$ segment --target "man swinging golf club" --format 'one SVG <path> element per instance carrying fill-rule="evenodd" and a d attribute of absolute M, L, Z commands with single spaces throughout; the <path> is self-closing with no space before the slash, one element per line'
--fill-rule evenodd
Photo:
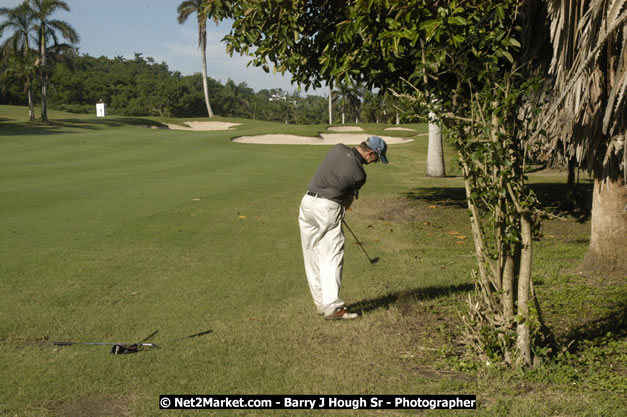
<path fill-rule="evenodd" d="M 321 163 L 308 186 L 308 190 L 301 202 L 299 214 L 299 222 L 306 276 L 317 312 L 327 320 L 354 319 L 359 315 L 347 312 L 345 304 L 339 297 L 342 280 L 342 274 L 344 255 L 344 237 L 342 226 L 345 211 L 358 196 L 359 191 L 366 181 L 367 177 L 363 166 L 380 160 L 384 164 L 389 163 L 386 157 L 387 145 L 383 139 L 377 136 L 371 136 L 355 148 L 350 148 L 343 144 L 337 144 L 328 153 Z"/>

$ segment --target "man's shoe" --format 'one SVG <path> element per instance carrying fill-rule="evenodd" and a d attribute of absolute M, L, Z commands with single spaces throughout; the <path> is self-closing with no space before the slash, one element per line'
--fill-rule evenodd
<path fill-rule="evenodd" d="M 323 317 L 327 320 L 347 320 L 354 319 L 358 317 L 358 314 L 354 313 L 350 313 L 347 311 L 345 306 L 344 306 L 336 308 L 331 314 L 329 314 Z"/>

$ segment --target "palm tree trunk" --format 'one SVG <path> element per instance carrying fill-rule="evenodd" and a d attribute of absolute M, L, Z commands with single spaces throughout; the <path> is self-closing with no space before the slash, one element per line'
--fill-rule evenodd
<path fill-rule="evenodd" d="M 616 273 L 622 276 L 627 276 L 627 186 L 623 178 L 617 180 L 604 182 L 595 178 L 593 193 L 593 198 L 591 220 L 591 234 L 589 250 L 585 258 L 585 267 L 594 271 Z"/>
<path fill-rule="evenodd" d="M 204 95 L 209 118 L 214 116 L 211 106 L 209 98 L 207 78 L 206 50 L 206 33 L 202 42 L 201 48 L 202 62 L 202 67 L 203 87 Z"/>
<path fill-rule="evenodd" d="M 35 120 L 34 108 L 33 99 L 32 88 L 29 86 L 27 89 L 28 102 L 29 106 L 29 118 L 30 122 Z"/>
<path fill-rule="evenodd" d="M 434 113 L 430 112 L 429 117 L 429 134 L 428 151 L 426 175 L 432 177 L 442 177 L 446 176 L 445 169 L 443 151 L 442 139 L 440 126 L 435 122 L 432 121 L 434 117 Z"/>
<path fill-rule="evenodd" d="M 328 86 L 329 91 L 328 102 L 328 108 L 329 122 L 330 126 L 333 122 L 332 113 L 332 81 L 329 81 Z"/>
<path fill-rule="evenodd" d="M 41 117 L 42 121 L 48 121 L 47 112 L 47 87 L 48 83 L 47 76 L 45 73 L 42 78 L 42 94 L 41 101 L 42 99 L 41 108 Z"/>
<path fill-rule="evenodd" d="M 41 80 L 42 84 L 41 89 L 41 117 L 42 121 L 48 121 L 47 114 L 47 89 L 48 81 L 46 71 L 46 52 L 45 37 L 46 29 L 43 24 L 41 28 L 40 39 L 40 49 L 41 61 L 40 65 L 41 71 Z"/>

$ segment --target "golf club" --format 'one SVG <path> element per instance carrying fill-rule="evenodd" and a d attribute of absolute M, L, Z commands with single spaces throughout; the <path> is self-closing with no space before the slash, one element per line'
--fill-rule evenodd
<path fill-rule="evenodd" d="M 161 346 L 154 343 L 145 343 L 155 335 L 157 334 L 158 330 L 156 330 L 144 339 L 136 343 L 122 343 L 100 342 L 83 342 L 57 341 L 53 342 L 54 345 L 59 346 L 84 345 L 105 345 L 112 346 L 111 351 L 112 354 L 126 354 L 140 352 L 144 347 L 157 348 L 157 350 Z M 214 332 L 211 330 L 204 331 L 168 341 L 167 344 L 177 342 L 186 339 L 192 338 L 211 333 Z"/>
<path fill-rule="evenodd" d="M 368 259 L 371 264 L 375 264 L 379 261 L 379 257 L 371 258 L 370 257 L 364 248 L 362 243 L 357 237 L 349 226 L 346 222 L 345 220 L 342 220 L 343 223 L 352 235 L 356 242 L 356 243 L 362 250 Z"/>
<path fill-rule="evenodd" d="M 140 351 L 146 347 L 155 348 L 159 348 L 158 344 L 150 343 L 144 343 L 155 335 L 159 331 L 156 330 L 148 336 L 140 341 L 136 343 L 121 343 L 99 342 L 82 342 L 60 341 L 54 341 L 52 345 L 60 346 L 83 345 L 107 345 L 112 346 L 111 353 L 116 355 L 121 354 L 135 353 Z"/>

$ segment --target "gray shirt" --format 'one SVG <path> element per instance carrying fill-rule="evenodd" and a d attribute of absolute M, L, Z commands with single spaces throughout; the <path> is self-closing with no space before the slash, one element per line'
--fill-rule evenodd
<path fill-rule="evenodd" d="M 365 184 L 367 176 L 362 165 L 367 162 L 356 149 L 347 147 L 345 144 L 336 144 L 328 153 L 321 163 L 308 186 L 308 191 L 318 194 L 330 200 L 343 204 L 354 196 L 356 198 L 361 187 Z"/>

